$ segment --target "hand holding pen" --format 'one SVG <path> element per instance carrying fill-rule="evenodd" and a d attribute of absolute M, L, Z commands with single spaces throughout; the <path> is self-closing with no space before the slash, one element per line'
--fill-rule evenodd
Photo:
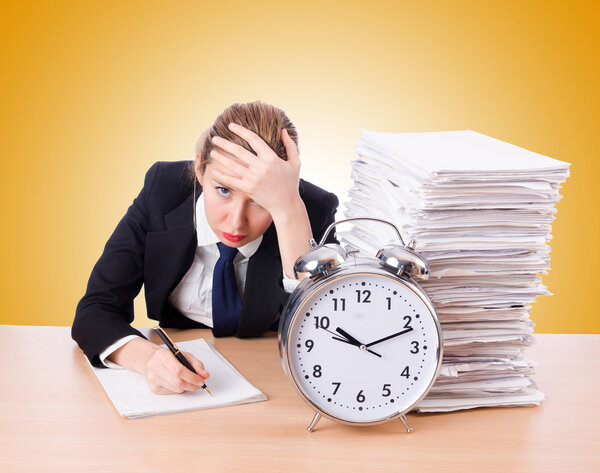
<path fill-rule="evenodd" d="M 179 363 L 176 370 L 180 376 L 177 388 L 179 389 L 173 392 L 182 392 L 186 390 L 191 390 L 190 385 L 197 389 L 199 387 L 212 396 L 210 391 L 203 380 L 209 377 L 209 373 L 204 368 L 201 362 L 192 357 L 188 359 L 178 348 L 160 326 L 153 327 L 153 328 Z M 190 362 L 194 362 L 198 364 L 198 369 L 195 369 Z M 186 369 L 192 372 L 186 377 Z M 203 383 L 200 387 L 199 382 L 203 382 Z M 200 381 L 196 379 L 200 377 Z"/>

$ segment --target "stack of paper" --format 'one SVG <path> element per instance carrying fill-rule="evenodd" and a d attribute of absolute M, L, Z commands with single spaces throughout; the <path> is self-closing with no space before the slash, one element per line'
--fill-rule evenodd
<path fill-rule="evenodd" d="M 211 396 L 201 389 L 194 392 L 185 392 L 181 394 L 165 395 L 154 394 L 150 389 L 144 377 L 136 372 L 123 369 L 92 368 L 101 384 L 120 415 L 129 418 L 135 418 L 222 407 L 267 400 L 266 396 L 248 381 L 213 347 L 203 339 L 190 341 L 178 342 L 178 349 L 191 353 L 203 363 L 210 375 L 207 380 L 207 384 L 211 392 Z"/>
<path fill-rule="evenodd" d="M 524 149 L 472 131 L 417 133 L 378 133 L 364 130 L 356 148 L 357 159 L 352 163 L 354 184 L 346 204 L 346 217 L 374 217 L 392 222 L 397 226 L 406 242 L 416 239 L 416 249 L 430 261 L 431 278 L 421 283 L 434 304 L 442 325 L 444 338 L 444 357 L 440 375 L 433 388 L 419 406 L 420 412 L 445 411 L 483 406 L 540 404 L 543 397 L 531 378 L 536 364 L 524 356 L 524 351 L 532 342 L 533 323 L 529 319 L 530 304 L 539 296 L 549 294 L 539 275 L 548 272 L 551 231 L 560 185 L 569 176 L 569 164 Z M 383 225 L 357 222 L 352 231 L 339 234 L 346 243 L 364 250 L 373 256 L 380 247 L 396 240 L 395 234 Z"/>

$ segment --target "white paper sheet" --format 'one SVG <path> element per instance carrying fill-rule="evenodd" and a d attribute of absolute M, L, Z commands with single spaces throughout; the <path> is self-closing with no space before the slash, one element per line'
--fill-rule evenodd
<path fill-rule="evenodd" d="M 476 175 L 488 172 L 494 172 L 512 175 L 521 172 L 526 172 L 536 176 L 543 172 L 562 171 L 568 168 L 568 164 L 514 145 L 470 130 L 415 133 L 382 133 L 362 130 L 362 136 L 365 143 L 376 146 L 388 152 L 390 156 L 404 160 L 415 169 L 421 169 L 430 174 L 445 173 L 452 175 L 459 173 Z"/>
<path fill-rule="evenodd" d="M 560 187 L 569 174 L 569 164 L 472 131 L 417 133 L 380 133 L 364 130 L 355 148 L 356 158 L 351 164 L 354 186 L 349 191 L 344 211 L 346 217 L 375 217 L 392 222 L 401 232 L 405 243 L 416 239 L 415 249 L 428 259 L 430 266 L 430 280 L 419 282 L 434 304 L 442 326 L 444 342 L 444 358 L 440 375 L 430 394 L 419 406 L 420 411 L 434 412 L 497 405 L 537 405 L 544 398 L 531 379 L 534 363 L 524 357 L 524 350 L 533 343 L 533 324 L 529 319 L 531 304 L 538 296 L 551 294 L 539 278 L 550 269 L 551 226 L 556 214 L 555 204 L 561 199 Z M 374 256 L 381 247 L 399 243 L 394 232 L 387 226 L 358 222 L 350 231 L 337 229 L 338 238 L 349 247 L 360 250 L 363 256 Z"/>
<path fill-rule="evenodd" d="M 179 349 L 191 353 L 203 362 L 210 376 L 207 380 L 207 385 L 212 393 L 212 397 L 201 389 L 197 391 L 170 395 L 161 395 L 152 393 L 143 376 L 130 370 L 120 369 L 91 368 L 94 372 L 119 414 L 128 418 L 135 418 L 222 407 L 267 400 L 266 396 L 249 382 L 213 347 L 203 339 L 177 343 Z"/>

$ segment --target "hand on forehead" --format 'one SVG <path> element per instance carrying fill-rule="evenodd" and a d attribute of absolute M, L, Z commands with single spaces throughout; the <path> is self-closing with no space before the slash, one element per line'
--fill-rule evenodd
<path fill-rule="evenodd" d="M 249 167 L 248 160 L 253 159 L 248 156 L 256 157 L 243 147 L 223 138 L 215 136 L 212 140 L 213 148 L 210 153 L 210 161 L 208 165 L 214 170 L 232 177 L 241 177 Z M 245 157 L 242 153 L 247 154 Z"/>
<path fill-rule="evenodd" d="M 265 156 L 276 157 L 274 152 L 264 140 L 259 135 L 248 129 L 235 123 L 231 123 L 228 128 L 241 138 L 245 140 L 255 153 L 238 144 L 218 136 L 212 137 L 212 142 L 214 149 L 209 153 L 215 164 L 213 168 L 226 175 L 239 178 L 243 178 L 253 164 L 259 164 L 256 160 L 264 160 Z"/>
<path fill-rule="evenodd" d="M 281 159 L 259 135 L 239 125 L 230 124 L 230 130 L 248 142 L 257 155 L 235 143 L 217 136 L 211 138 L 215 148 L 209 153 L 213 161 L 208 172 L 225 187 L 240 190 L 250 196 L 257 203 L 267 210 L 274 209 L 282 202 L 281 196 L 287 197 L 283 201 L 291 202 L 297 195 L 300 164 L 297 147 L 284 129 L 281 133 L 281 138 L 286 150 L 287 160 Z"/>
<path fill-rule="evenodd" d="M 217 147 L 222 154 L 229 157 L 236 157 L 244 161 L 251 158 L 260 156 L 261 154 L 274 152 L 269 146 L 259 135 L 248 129 L 240 125 L 231 122 L 228 127 L 231 131 L 244 140 L 252 149 L 254 153 L 242 146 L 219 136 L 212 137 L 212 142 L 213 146 Z"/>

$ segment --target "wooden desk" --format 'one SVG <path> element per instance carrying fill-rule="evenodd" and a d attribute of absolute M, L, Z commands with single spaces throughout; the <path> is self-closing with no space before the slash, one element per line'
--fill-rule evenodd
<path fill-rule="evenodd" d="M 548 398 L 540 408 L 490 408 L 444 414 L 410 415 L 409 419 L 416 432 L 407 435 L 400 421 L 365 428 L 352 428 L 322 418 L 315 433 L 305 431 L 313 413 L 298 396 L 282 371 L 275 337 L 247 340 L 230 338 L 213 340 L 210 332 L 199 330 L 172 332 L 177 341 L 204 337 L 231 361 L 245 376 L 269 397 L 267 402 L 135 420 L 120 418 L 65 327 L 0 326 L 1 421 L 0 471 L 35 472 L 45 471 L 110 472 L 262 472 L 390 472 L 394 471 L 561 472 L 600 471 L 600 378 L 598 364 L 600 357 L 600 335 L 537 335 L 538 344 L 527 353 L 539 363 L 536 380 Z"/>

